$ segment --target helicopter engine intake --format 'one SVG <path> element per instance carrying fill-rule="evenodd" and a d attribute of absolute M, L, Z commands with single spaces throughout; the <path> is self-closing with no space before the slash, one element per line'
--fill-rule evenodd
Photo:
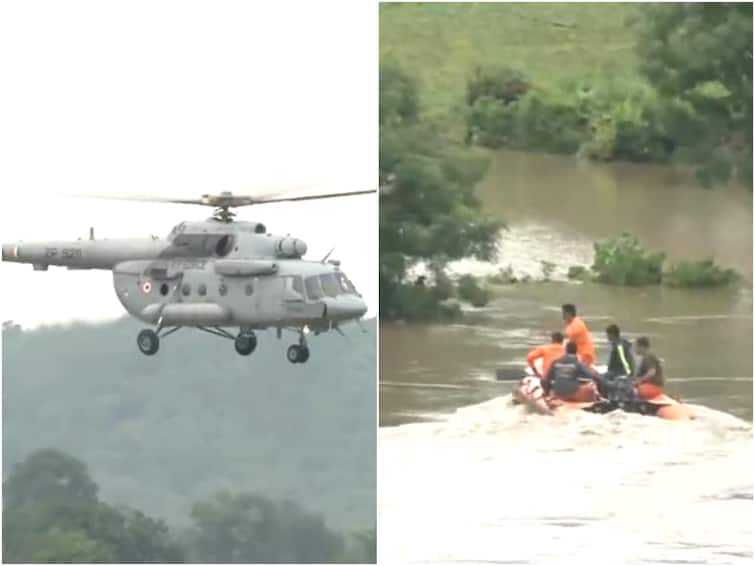
<path fill-rule="evenodd" d="M 302 240 L 288 236 L 277 240 L 275 247 L 276 254 L 278 257 L 291 258 L 299 258 L 306 254 L 307 250 L 307 244 Z"/>

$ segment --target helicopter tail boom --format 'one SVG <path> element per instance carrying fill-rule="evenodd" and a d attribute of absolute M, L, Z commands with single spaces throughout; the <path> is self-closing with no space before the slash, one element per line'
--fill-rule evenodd
<path fill-rule="evenodd" d="M 64 266 L 73 269 L 111 269 L 118 263 L 133 259 L 148 259 L 157 258 L 169 244 L 167 241 L 158 239 L 149 240 L 143 239 L 114 239 L 110 240 L 86 240 L 64 241 L 22 242 L 2 244 L 2 261 L 31 264 L 38 270 L 46 270 L 46 266 Z"/>

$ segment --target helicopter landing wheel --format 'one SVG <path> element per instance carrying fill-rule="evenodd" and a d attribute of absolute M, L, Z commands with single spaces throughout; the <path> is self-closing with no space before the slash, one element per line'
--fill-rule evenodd
<path fill-rule="evenodd" d="M 234 345 L 236 350 L 240 355 L 247 356 L 254 352 L 257 346 L 257 337 L 252 333 L 240 333 L 235 339 Z"/>
<path fill-rule="evenodd" d="M 305 363 L 309 358 L 309 351 L 308 347 L 304 346 L 296 345 L 291 345 L 288 349 L 286 354 L 288 361 L 295 364 L 298 363 Z"/>
<path fill-rule="evenodd" d="M 137 335 L 137 344 L 141 352 L 145 355 L 150 356 L 155 354 L 159 348 L 159 338 L 156 332 L 150 329 L 144 329 Z"/>

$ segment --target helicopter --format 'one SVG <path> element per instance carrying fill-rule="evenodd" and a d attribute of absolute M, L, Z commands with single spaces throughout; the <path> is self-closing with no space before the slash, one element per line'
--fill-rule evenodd
<path fill-rule="evenodd" d="M 193 328 L 233 341 L 236 352 L 244 357 L 252 354 L 258 345 L 256 331 L 275 328 L 279 340 L 284 329 L 298 333 L 298 341 L 287 348 L 286 357 L 291 364 L 305 363 L 310 357 L 307 335 L 334 330 L 341 333 L 340 325 L 349 321 L 359 322 L 367 310 L 367 305 L 335 259 L 328 259 L 333 250 L 319 261 L 303 260 L 308 245 L 300 238 L 270 234 L 261 222 L 235 220 L 234 208 L 271 203 L 345 197 L 378 192 L 373 189 L 347 192 L 299 196 L 271 195 L 253 196 L 235 195 L 230 192 L 203 195 L 198 199 L 182 199 L 147 196 L 72 195 L 96 198 L 208 206 L 214 208 L 212 216 L 203 221 L 184 221 L 174 226 L 166 238 L 114 239 L 95 239 L 92 227 L 87 240 L 2 243 L 2 261 L 31 264 L 34 270 L 46 271 L 50 265 L 76 270 L 91 269 L 112 270 L 116 297 L 130 315 L 155 327 L 142 329 L 135 340 L 141 353 L 150 357 L 158 352 L 161 339 L 183 328 Z M 240 329 L 236 335 L 228 331 L 228 327 Z"/>

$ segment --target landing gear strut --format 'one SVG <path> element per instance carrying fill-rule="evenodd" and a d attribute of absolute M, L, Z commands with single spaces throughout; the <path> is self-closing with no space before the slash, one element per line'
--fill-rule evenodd
<path fill-rule="evenodd" d="M 302 329 L 299 334 L 299 344 L 291 345 L 287 350 L 286 354 L 288 361 L 295 364 L 298 363 L 305 363 L 309 358 L 310 352 L 307 344 L 304 330 Z"/>
<path fill-rule="evenodd" d="M 253 328 L 247 327 L 241 327 L 238 335 L 235 336 L 221 327 L 212 327 L 196 326 L 195 328 L 213 335 L 233 340 L 235 349 L 239 355 L 248 356 L 254 352 L 258 344 L 258 340 Z M 158 352 L 161 339 L 181 329 L 180 326 L 165 329 L 161 318 L 154 329 L 144 329 L 137 335 L 137 346 L 144 355 L 151 356 Z M 299 329 L 299 343 L 291 345 L 287 350 L 286 355 L 288 361 L 295 364 L 307 362 L 310 356 L 310 351 L 307 344 L 306 335 L 309 329 L 305 326 Z"/>

